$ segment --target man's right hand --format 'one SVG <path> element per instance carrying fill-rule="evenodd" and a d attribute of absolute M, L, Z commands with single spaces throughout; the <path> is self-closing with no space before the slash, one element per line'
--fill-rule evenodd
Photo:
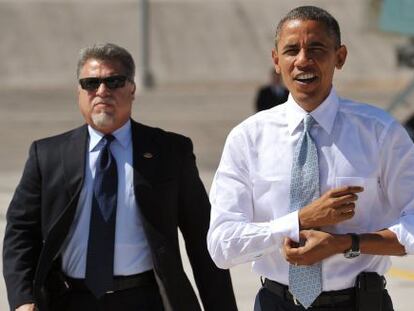
<path fill-rule="evenodd" d="M 26 304 L 22 305 L 17 308 L 16 307 L 16 311 L 35 311 L 35 306 L 32 302 L 31 304 Z"/>
<path fill-rule="evenodd" d="M 332 189 L 325 193 L 319 198 L 303 208 L 299 212 L 299 216 L 300 230 L 309 229 L 336 224 L 353 217 L 355 213 L 355 203 L 359 197 L 356 195 L 364 190 L 361 186 L 346 186 L 343 187 Z"/>

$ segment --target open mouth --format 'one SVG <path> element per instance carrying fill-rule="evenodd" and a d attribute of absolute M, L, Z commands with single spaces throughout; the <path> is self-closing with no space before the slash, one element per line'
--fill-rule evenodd
<path fill-rule="evenodd" d="M 303 73 L 298 75 L 293 79 L 301 83 L 308 84 L 314 82 L 317 78 L 317 76 L 315 74 L 311 73 Z"/>

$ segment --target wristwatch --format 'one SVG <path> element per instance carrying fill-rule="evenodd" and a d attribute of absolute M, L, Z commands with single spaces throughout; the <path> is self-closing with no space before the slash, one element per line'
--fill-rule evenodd
<path fill-rule="evenodd" d="M 357 257 L 360 255 L 360 240 L 358 235 L 354 233 L 348 233 L 348 235 L 350 235 L 352 239 L 352 244 L 351 249 L 345 251 L 344 253 L 344 257 L 349 259 Z"/>

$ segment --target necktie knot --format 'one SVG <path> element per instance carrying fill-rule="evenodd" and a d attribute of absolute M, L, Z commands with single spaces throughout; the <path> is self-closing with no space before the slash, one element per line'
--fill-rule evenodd
<path fill-rule="evenodd" d="M 109 134 L 105 135 L 102 139 L 102 140 L 105 146 L 109 146 L 115 139 L 115 137 L 113 135 Z"/>
<path fill-rule="evenodd" d="M 314 118 L 309 114 L 306 114 L 306 115 L 303 120 L 304 124 L 304 131 L 307 132 L 309 131 L 316 122 Z"/>
<path fill-rule="evenodd" d="M 115 140 L 114 136 L 110 134 L 104 136 L 101 140 L 102 144 L 102 148 L 97 162 L 100 169 L 103 170 L 109 169 L 108 168 L 112 161 L 113 157 L 110 153 L 110 147 L 111 143 Z"/>

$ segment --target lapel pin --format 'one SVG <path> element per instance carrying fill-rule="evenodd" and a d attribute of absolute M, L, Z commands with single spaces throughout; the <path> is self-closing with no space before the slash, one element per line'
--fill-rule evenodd
<path fill-rule="evenodd" d="M 144 158 L 149 159 L 153 158 L 153 154 L 149 152 L 145 152 L 143 155 Z"/>

